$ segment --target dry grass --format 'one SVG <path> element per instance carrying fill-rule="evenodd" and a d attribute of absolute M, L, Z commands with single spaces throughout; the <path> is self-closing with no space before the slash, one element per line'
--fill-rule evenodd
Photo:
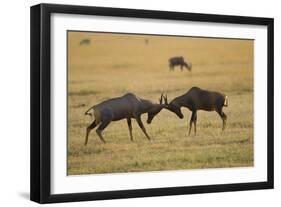
<path fill-rule="evenodd" d="M 253 40 L 235 40 L 179 37 L 162 37 L 152 36 L 87 33 L 71 32 L 68 37 L 68 175 L 81 174 L 163 170 L 252 166 L 253 162 Z M 229 108 L 223 108 L 228 117 L 227 129 L 222 134 L 221 129 L 222 121 L 215 112 L 198 111 L 197 135 L 187 136 L 187 124 L 191 114 L 187 109 L 183 109 L 185 116 L 184 120 L 178 119 L 175 114 L 165 110 L 158 114 L 151 125 L 144 125 L 153 139 L 151 143 L 147 140 L 133 120 L 133 135 L 136 141 L 130 142 L 128 128 L 125 120 L 111 123 L 103 133 L 108 144 L 102 144 L 94 130 L 90 135 L 88 146 L 84 146 L 85 129 L 91 122 L 90 118 L 84 116 L 84 112 L 91 106 L 109 98 L 120 96 L 127 92 L 132 92 L 141 97 L 157 101 L 163 91 L 168 93 L 168 98 L 171 99 L 186 92 L 192 86 L 223 92 L 229 97 Z M 182 55 L 188 58 L 193 64 L 193 72 L 176 70 L 169 73 L 168 64 L 168 58 L 176 55 Z M 79 41 L 84 38 L 91 38 L 91 44 L 79 46 Z M 145 38 L 149 38 L 149 45 L 145 44 Z M 146 115 L 142 116 L 145 123 Z"/>

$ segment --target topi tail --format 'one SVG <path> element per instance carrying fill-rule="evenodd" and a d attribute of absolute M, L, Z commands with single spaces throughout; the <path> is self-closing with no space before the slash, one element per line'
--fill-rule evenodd
<path fill-rule="evenodd" d="M 91 107 L 86 111 L 84 115 L 88 115 L 92 117 L 92 113 L 90 113 L 88 112 L 94 108 L 94 106 Z"/>
<path fill-rule="evenodd" d="M 225 106 L 227 107 L 228 105 L 228 98 L 229 97 L 225 96 L 224 105 Z"/>

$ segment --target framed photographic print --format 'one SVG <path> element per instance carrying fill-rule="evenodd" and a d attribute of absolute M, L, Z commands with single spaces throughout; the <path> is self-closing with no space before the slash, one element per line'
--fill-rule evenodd
<path fill-rule="evenodd" d="M 31 200 L 41 203 L 110 199 L 248 190 L 273 188 L 273 19 L 269 18 L 234 16 L 126 9 L 46 4 L 41 4 L 31 7 Z"/>

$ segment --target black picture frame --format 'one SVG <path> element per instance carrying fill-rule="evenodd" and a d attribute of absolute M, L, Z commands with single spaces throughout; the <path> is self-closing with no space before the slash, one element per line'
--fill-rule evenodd
<path fill-rule="evenodd" d="M 111 8 L 66 5 L 44 4 L 40 4 L 31 7 L 31 35 L 30 39 L 31 45 L 31 143 L 30 159 L 31 161 L 30 188 L 30 199 L 35 202 L 44 203 L 97 200 L 157 196 L 203 193 L 265 189 L 271 189 L 274 185 L 274 151 L 273 143 L 274 121 L 274 106 L 273 100 L 274 90 L 273 65 L 274 24 L 274 20 L 270 18 L 205 14 L 186 13 L 176 12 Z M 50 141 L 51 119 L 50 109 L 51 105 L 51 87 L 50 82 L 51 78 L 50 61 L 50 34 L 51 30 L 50 15 L 53 13 L 59 13 L 123 17 L 170 20 L 218 23 L 226 23 L 252 25 L 262 25 L 267 26 L 267 61 L 267 73 L 268 77 L 267 88 L 267 115 L 267 181 L 263 182 L 255 182 L 231 184 L 226 184 L 195 186 L 159 188 L 114 191 L 96 192 L 91 192 L 67 194 L 50 194 L 51 185 L 50 178 L 51 163 L 50 156 L 51 145 Z"/>

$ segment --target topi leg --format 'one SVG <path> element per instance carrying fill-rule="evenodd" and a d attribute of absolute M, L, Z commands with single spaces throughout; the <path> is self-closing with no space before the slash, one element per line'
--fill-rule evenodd
<path fill-rule="evenodd" d="M 96 121 L 93 121 L 92 124 L 87 127 L 86 132 L 85 145 L 87 145 L 88 141 L 89 134 L 91 130 L 95 128 L 97 126 Z"/>
<path fill-rule="evenodd" d="M 222 108 L 217 109 L 216 111 L 219 115 L 221 118 L 223 122 L 222 130 L 223 132 L 226 126 L 226 122 L 227 118 L 226 114 L 222 111 Z"/>
<path fill-rule="evenodd" d="M 193 120 L 194 126 L 194 130 L 196 136 L 196 131 L 197 117 L 197 113 L 195 110 Z"/>
<path fill-rule="evenodd" d="M 106 143 L 102 135 L 102 131 L 108 126 L 111 121 L 109 120 L 106 120 L 102 121 L 102 122 L 96 131 L 97 134 L 103 143 Z"/>
<path fill-rule="evenodd" d="M 130 136 L 131 141 L 133 141 L 132 131 L 132 127 L 131 118 L 127 118 L 127 122 L 129 130 Z"/>
<path fill-rule="evenodd" d="M 189 135 L 190 135 L 192 127 L 192 123 L 196 122 L 195 121 L 195 116 L 197 120 L 197 116 L 196 111 L 193 111 L 192 114 L 190 121 L 189 128 Z M 194 124 L 195 130 L 195 135 L 196 133 L 196 124 Z"/>
<path fill-rule="evenodd" d="M 147 138 L 149 141 L 151 139 L 147 133 L 145 128 L 141 120 L 141 117 L 140 116 L 136 118 L 137 122 L 139 126 L 140 127 Z"/>

